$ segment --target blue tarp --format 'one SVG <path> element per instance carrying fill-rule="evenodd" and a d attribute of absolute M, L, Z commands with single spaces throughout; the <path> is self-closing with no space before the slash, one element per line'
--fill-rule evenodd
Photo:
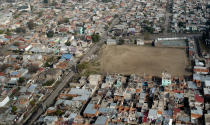
<path fill-rule="evenodd" d="M 16 71 L 12 72 L 11 71 L 10 75 L 14 76 L 18 75 L 18 72 Z"/>
<path fill-rule="evenodd" d="M 73 56 L 71 55 L 73 54 L 63 54 L 61 57 L 61 59 L 71 60 Z"/>
<path fill-rule="evenodd" d="M 143 86 L 148 86 L 148 83 L 147 82 L 143 82 Z"/>

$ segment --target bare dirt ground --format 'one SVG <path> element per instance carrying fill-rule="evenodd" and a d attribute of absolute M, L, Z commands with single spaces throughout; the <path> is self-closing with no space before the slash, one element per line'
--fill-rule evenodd
<path fill-rule="evenodd" d="M 128 74 L 132 74 L 134 73 L 139 75 L 143 75 L 143 74 L 160 76 L 163 71 L 166 71 L 172 74 L 172 76 L 181 76 L 189 74 L 185 71 L 185 67 L 189 64 L 188 60 L 186 56 L 185 49 L 171 48 L 159 48 L 147 46 L 128 46 L 124 45 L 120 46 L 108 46 L 104 45 L 102 50 L 100 60 L 99 58 L 101 72 L 106 73 L 113 73 Z"/>

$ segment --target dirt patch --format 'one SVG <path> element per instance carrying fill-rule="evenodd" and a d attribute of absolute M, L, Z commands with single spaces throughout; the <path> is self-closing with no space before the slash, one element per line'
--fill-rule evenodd
<path fill-rule="evenodd" d="M 188 74 L 190 74 L 185 71 L 185 67 L 190 64 L 188 64 L 188 60 L 186 56 L 185 49 L 171 48 L 160 48 L 145 46 L 129 46 L 124 45 L 120 46 L 103 46 L 103 47 L 100 60 L 100 66 L 101 72 L 106 73 L 114 73 L 131 74 L 136 73 L 134 74 L 144 75 L 142 74 L 156 75 L 160 76 L 163 71 L 165 71 L 169 72 L 174 76 L 182 76 Z"/>

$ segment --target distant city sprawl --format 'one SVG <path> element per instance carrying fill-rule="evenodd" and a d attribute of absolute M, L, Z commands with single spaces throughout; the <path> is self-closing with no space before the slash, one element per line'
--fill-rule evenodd
<path fill-rule="evenodd" d="M 210 125 L 210 96 L 210 22 L 210 0 L 0 0 L 0 125 L 37 125 L 41 124 L 54 125 L 136 125 L 144 124 L 142 125 Z"/>

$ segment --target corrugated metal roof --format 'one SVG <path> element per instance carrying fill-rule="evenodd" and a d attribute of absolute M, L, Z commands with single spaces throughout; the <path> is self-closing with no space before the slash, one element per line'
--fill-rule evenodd
<path fill-rule="evenodd" d="M 191 81 L 188 81 L 188 88 L 191 89 L 197 89 L 197 87 L 195 83 Z"/>
<path fill-rule="evenodd" d="M 72 101 L 70 100 L 64 100 L 63 104 L 66 106 L 68 106 L 66 105 L 70 106 L 72 105 Z"/>
<path fill-rule="evenodd" d="M 148 116 L 157 116 L 157 110 L 155 109 L 150 109 L 149 112 Z"/>
<path fill-rule="evenodd" d="M 81 95 L 83 96 L 78 96 L 73 98 L 72 100 L 75 101 L 83 101 L 88 100 L 89 96 L 90 95 Z"/>
<path fill-rule="evenodd" d="M 175 93 L 174 96 L 175 98 L 182 99 L 184 98 L 184 94 L 180 93 Z"/>
<path fill-rule="evenodd" d="M 108 119 L 108 118 L 103 116 L 99 116 L 96 121 L 95 124 L 96 125 L 105 125 Z"/>
<path fill-rule="evenodd" d="M 27 91 L 31 92 L 35 92 L 34 91 L 37 86 L 37 84 L 31 84 L 31 85 L 28 89 Z"/>
<path fill-rule="evenodd" d="M 99 112 L 102 113 L 110 113 L 116 111 L 116 109 L 108 108 L 99 108 Z"/>
<path fill-rule="evenodd" d="M 195 108 L 197 109 L 191 110 L 191 114 L 196 114 L 203 115 L 203 110 L 199 107 Z"/>
<path fill-rule="evenodd" d="M 94 108 L 94 104 L 88 104 L 84 112 L 86 114 L 96 114 L 97 110 L 95 109 Z"/>
<path fill-rule="evenodd" d="M 71 90 L 67 93 L 69 94 L 82 95 L 90 95 L 91 93 L 89 90 L 85 89 L 75 88 L 71 88 Z"/>
<path fill-rule="evenodd" d="M 197 74 L 193 74 L 193 78 L 194 80 L 198 80 L 202 82 L 205 82 L 206 80 L 210 80 L 210 75 L 203 75 Z"/>
<path fill-rule="evenodd" d="M 210 84 L 210 80 L 205 80 L 205 86 L 208 86 L 209 88 Z"/>
<path fill-rule="evenodd" d="M 177 118 L 179 121 L 186 122 L 190 122 L 190 117 L 188 116 L 180 116 Z"/>
<path fill-rule="evenodd" d="M 14 76 L 18 75 L 18 72 L 16 71 L 12 72 L 11 71 L 10 75 Z"/>

